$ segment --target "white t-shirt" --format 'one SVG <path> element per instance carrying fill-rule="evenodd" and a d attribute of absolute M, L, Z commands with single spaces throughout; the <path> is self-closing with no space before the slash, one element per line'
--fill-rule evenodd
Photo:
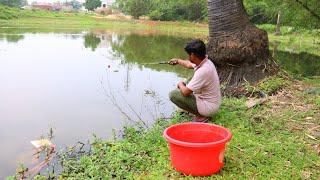
<path fill-rule="evenodd" d="M 194 95 L 196 98 L 196 100 L 198 111 L 201 115 L 206 116 L 210 116 L 216 113 L 218 110 L 221 104 L 221 98 L 220 83 L 219 79 L 218 74 L 214 65 L 208 58 L 205 58 L 199 65 L 194 67 L 194 71 L 195 71 L 194 75 L 191 80 L 187 85 L 187 89 L 188 88 L 193 91 Z"/>

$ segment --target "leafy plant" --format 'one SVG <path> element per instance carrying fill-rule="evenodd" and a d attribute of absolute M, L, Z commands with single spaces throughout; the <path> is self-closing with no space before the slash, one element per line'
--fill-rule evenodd
<path fill-rule="evenodd" d="M 100 1 L 102 0 L 86 0 L 84 4 L 85 8 L 91 11 L 97 8 L 98 7 L 100 7 L 102 2 Z"/>

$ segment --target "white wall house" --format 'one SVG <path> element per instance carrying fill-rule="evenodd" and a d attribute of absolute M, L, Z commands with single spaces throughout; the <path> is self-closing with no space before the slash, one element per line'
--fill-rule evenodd
<path fill-rule="evenodd" d="M 116 0 L 101 0 L 102 4 L 101 2 L 101 7 L 108 7 L 112 5 L 115 1 Z"/>

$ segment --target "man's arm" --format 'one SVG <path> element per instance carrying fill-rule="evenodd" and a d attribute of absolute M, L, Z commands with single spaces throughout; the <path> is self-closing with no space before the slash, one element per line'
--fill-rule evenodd
<path fill-rule="evenodd" d="M 178 86 L 178 89 L 180 89 L 181 94 L 186 97 L 187 96 L 191 95 L 193 92 L 193 91 L 188 88 L 187 88 L 185 83 L 181 81 L 182 82 L 179 82 L 177 86 Z"/>
<path fill-rule="evenodd" d="M 171 59 L 169 62 L 170 65 L 176 65 L 178 64 L 184 67 L 191 69 L 193 69 L 193 65 L 190 61 L 186 60 L 179 59 L 173 58 L 175 59 Z"/>

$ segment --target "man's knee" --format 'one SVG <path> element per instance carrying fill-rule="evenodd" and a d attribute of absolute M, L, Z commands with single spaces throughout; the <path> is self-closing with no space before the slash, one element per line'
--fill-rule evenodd
<path fill-rule="evenodd" d="M 178 90 L 174 90 L 170 92 L 169 95 L 169 99 L 173 102 L 175 102 L 180 94 L 180 91 Z"/>

